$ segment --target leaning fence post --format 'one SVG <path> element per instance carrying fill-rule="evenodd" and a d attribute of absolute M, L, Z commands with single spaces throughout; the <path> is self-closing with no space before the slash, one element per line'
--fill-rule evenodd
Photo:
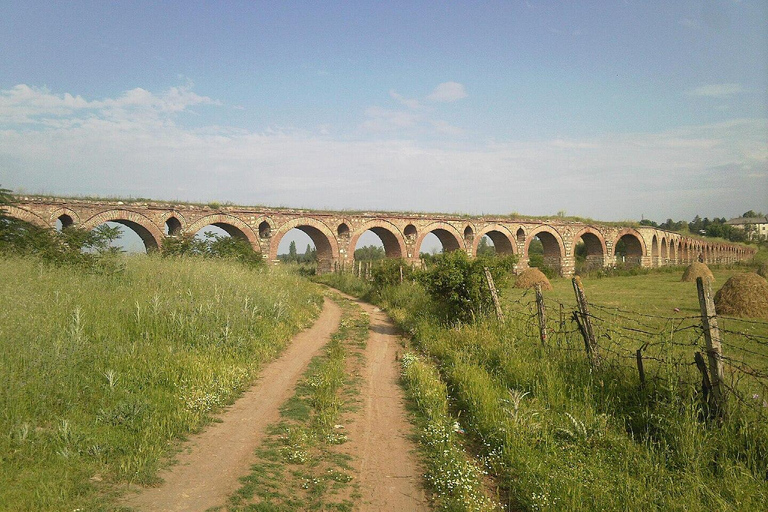
<path fill-rule="evenodd" d="M 596 349 L 596 342 L 589 313 L 588 305 L 583 288 L 580 277 L 576 276 L 572 280 L 574 290 L 579 311 L 579 317 L 585 342 L 585 347 L 590 361 L 595 365 L 599 364 L 599 358 Z"/>
<path fill-rule="evenodd" d="M 495 308 L 497 317 L 499 321 L 503 321 L 504 317 L 503 313 L 493 279 L 490 271 L 488 267 L 483 267 L 484 271 L 491 295 Z"/>
<path fill-rule="evenodd" d="M 538 282 L 535 285 L 535 291 L 537 307 L 537 311 L 538 321 L 539 325 L 540 337 L 542 344 L 546 344 L 547 338 L 546 316 L 545 311 L 545 306 L 541 286 Z"/>
<path fill-rule="evenodd" d="M 721 385 L 724 380 L 721 339 L 717 319 L 715 307 L 712 294 L 711 280 L 697 277 L 697 287 L 702 319 L 702 324 L 706 344 L 712 393 L 715 404 L 718 409 L 724 405 L 725 395 L 724 390 Z"/>

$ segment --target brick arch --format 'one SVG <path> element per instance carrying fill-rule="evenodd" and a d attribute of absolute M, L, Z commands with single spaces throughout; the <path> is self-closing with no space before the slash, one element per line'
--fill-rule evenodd
<path fill-rule="evenodd" d="M 528 264 L 530 260 L 529 255 L 529 248 L 532 241 L 537 236 L 542 243 L 544 254 L 544 264 L 562 275 L 562 264 L 565 257 L 565 245 L 559 232 L 551 226 L 547 225 L 539 225 L 528 232 L 526 236 L 524 255 Z"/>
<path fill-rule="evenodd" d="M 463 239 L 463 234 L 458 231 L 455 227 L 450 224 L 443 222 L 434 222 L 419 230 L 417 239 L 414 245 L 414 257 L 417 258 L 420 253 L 420 249 L 424 239 L 428 234 L 433 233 L 438 237 L 443 247 L 444 252 L 450 252 L 464 248 Z"/>
<path fill-rule="evenodd" d="M 339 258 L 339 247 L 335 236 L 332 230 L 322 222 L 312 218 L 304 217 L 293 219 L 279 226 L 277 230 L 273 232 L 269 250 L 269 259 L 273 261 L 277 261 L 277 254 L 280 242 L 284 235 L 292 229 L 296 228 L 307 234 L 312 240 L 315 245 L 318 260 L 317 265 L 318 272 L 329 272 L 333 270 L 334 264 Z"/>
<path fill-rule="evenodd" d="M 28 210 L 11 205 L 2 208 L 3 211 L 7 216 L 15 218 L 43 228 L 50 228 L 52 227 L 44 218 L 37 214 Z"/>
<path fill-rule="evenodd" d="M 613 243 L 614 258 L 616 256 L 615 252 L 615 248 L 619 241 L 620 241 L 626 237 L 628 242 L 629 240 L 627 257 L 631 263 L 635 263 L 639 266 L 642 266 L 643 257 L 646 257 L 648 253 L 644 238 L 638 231 L 632 228 L 626 228 L 619 231 Z M 629 252 L 630 249 L 632 253 Z"/>
<path fill-rule="evenodd" d="M 347 253 L 353 257 L 356 249 L 356 245 L 361 235 L 370 230 L 380 238 L 384 246 L 385 254 L 387 258 L 405 258 L 407 254 L 404 237 L 398 228 L 392 223 L 385 220 L 378 219 L 366 223 L 358 228 L 351 234 L 349 243 Z"/>
<path fill-rule="evenodd" d="M 233 237 L 248 241 L 255 251 L 260 251 L 260 247 L 257 235 L 253 231 L 246 223 L 237 217 L 226 214 L 214 214 L 200 218 L 188 226 L 184 232 L 193 235 L 207 226 L 212 225 L 222 229 Z"/>
<path fill-rule="evenodd" d="M 114 222 L 132 229 L 142 240 L 148 253 L 158 250 L 161 246 L 164 235 L 162 231 L 149 219 L 145 216 L 132 210 L 120 209 L 115 209 L 102 212 L 91 217 L 81 224 L 84 229 L 91 230 L 102 224 L 109 222 Z"/>
<path fill-rule="evenodd" d="M 69 208 L 65 207 L 61 207 L 56 209 L 50 214 L 48 224 L 51 226 L 55 226 L 57 221 L 63 216 L 67 217 L 71 220 L 70 224 L 66 225 L 62 222 L 63 226 L 61 227 L 75 226 L 79 225 L 81 221 L 79 214 L 73 210 Z"/>
<path fill-rule="evenodd" d="M 179 212 L 175 210 L 170 210 L 163 213 L 160 218 L 163 225 L 169 227 L 169 235 L 176 235 L 187 232 L 188 223 L 184 216 Z M 179 223 L 176 225 L 169 225 L 169 220 L 173 218 Z M 171 221 L 171 224 L 177 224 Z"/>
<path fill-rule="evenodd" d="M 502 255 L 508 255 L 517 253 L 516 235 L 507 227 L 499 224 L 495 224 L 482 228 L 474 237 L 471 249 L 471 256 L 477 256 L 477 252 L 480 241 L 486 234 L 490 238 L 494 245 L 497 254 Z"/>
<path fill-rule="evenodd" d="M 573 238 L 573 244 L 571 248 L 571 254 L 575 256 L 575 250 L 576 246 L 581 239 L 584 243 L 587 250 L 587 266 L 590 268 L 600 268 L 604 266 L 608 252 L 604 236 L 597 228 L 590 226 L 586 226 L 575 234 Z"/>
<path fill-rule="evenodd" d="M 666 236 L 661 238 L 660 247 L 660 256 L 662 260 L 662 263 L 669 259 L 669 247 Z"/>

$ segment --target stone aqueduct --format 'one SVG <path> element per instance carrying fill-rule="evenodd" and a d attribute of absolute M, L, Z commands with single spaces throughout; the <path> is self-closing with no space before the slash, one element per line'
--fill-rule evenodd
<path fill-rule="evenodd" d="M 127 226 L 141 237 L 148 252 L 160 249 L 165 237 L 197 233 L 200 229 L 213 225 L 236 237 L 246 240 L 267 259 L 276 262 L 279 242 L 287 232 L 295 228 L 305 232 L 314 241 L 318 258 L 318 270 L 322 272 L 352 268 L 357 240 L 369 229 L 381 239 L 387 257 L 402 258 L 417 264 L 423 239 L 430 233 L 436 234 L 445 251 L 462 250 L 474 257 L 481 239 L 485 234 L 492 240 L 498 254 L 518 254 L 520 269 L 528 266 L 528 246 L 536 236 L 543 244 L 545 263 L 566 276 L 574 273 L 576 244 L 581 240 L 586 246 L 588 262 L 594 266 L 614 266 L 619 258 L 646 267 L 689 263 L 701 259 L 707 263 L 729 263 L 749 259 L 755 250 L 741 245 L 708 241 L 650 227 L 632 227 L 580 222 L 557 218 L 545 220 L 519 219 L 497 216 L 467 216 L 436 214 L 370 212 L 340 212 L 274 208 L 178 204 L 155 202 L 71 199 L 16 196 L 16 205 L 7 209 L 7 214 L 43 227 L 74 226 L 91 229 L 110 221 Z M 624 255 L 617 256 L 614 250 L 621 239 L 626 250 Z"/>

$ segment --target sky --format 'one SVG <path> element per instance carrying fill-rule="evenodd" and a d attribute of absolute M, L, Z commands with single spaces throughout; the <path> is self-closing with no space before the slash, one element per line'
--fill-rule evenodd
<path fill-rule="evenodd" d="M 22 193 L 136 198 L 310 208 L 490 214 L 571 215 L 607 221 L 736 216 L 750 209 L 768 213 L 768 1 L 674 1 L 350 2 L 5 2 L 0 20 L 0 186 Z"/>

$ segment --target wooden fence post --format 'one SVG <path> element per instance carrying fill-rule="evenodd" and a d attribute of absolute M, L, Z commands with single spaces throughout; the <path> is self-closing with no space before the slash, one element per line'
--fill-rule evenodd
<path fill-rule="evenodd" d="M 539 325 L 540 337 L 542 344 L 546 344 L 547 338 L 546 316 L 545 311 L 545 306 L 541 286 L 539 283 L 535 283 L 535 290 L 538 321 Z"/>
<path fill-rule="evenodd" d="M 589 358 L 593 365 L 599 365 L 599 357 L 596 350 L 596 342 L 589 313 L 588 305 L 583 288 L 580 277 L 576 276 L 572 280 L 574 290 L 579 311 L 577 317 L 580 321 L 580 326 L 585 342 L 585 347 Z"/>
<path fill-rule="evenodd" d="M 492 276 L 490 271 L 488 267 L 484 267 L 484 271 L 486 278 L 490 291 L 495 308 L 498 321 L 503 321 L 504 317 L 503 313 L 498 296 Z"/>
<path fill-rule="evenodd" d="M 715 406 L 719 411 L 725 404 L 725 393 L 721 383 L 724 381 L 721 341 L 710 280 L 697 277 L 697 287 L 703 327 L 709 365 L 710 382 Z"/>
<path fill-rule="evenodd" d="M 644 369 L 642 355 L 642 349 L 638 349 L 636 352 L 636 362 L 639 374 L 641 388 L 644 388 L 646 382 Z"/>

